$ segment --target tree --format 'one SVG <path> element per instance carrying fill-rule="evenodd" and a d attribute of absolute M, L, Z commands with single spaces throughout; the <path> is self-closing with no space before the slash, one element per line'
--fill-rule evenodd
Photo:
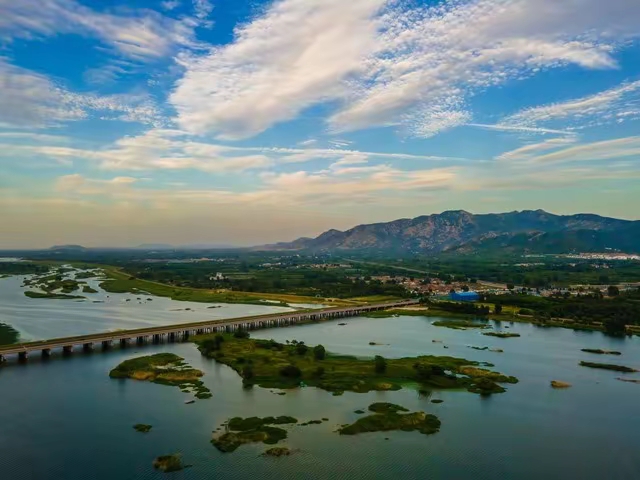
<path fill-rule="evenodd" d="M 378 373 L 382 373 L 386 372 L 387 367 L 387 363 L 385 359 L 382 356 L 376 355 L 374 359 L 375 368 L 375 372 Z"/>
<path fill-rule="evenodd" d="M 463 284 L 462 289 L 464 292 L 468 292 L 469 291 L 469 287 L 468 285 L 464 285 Z"/>
<path fill-rule="evenodd" d="M 247 339 L 251 336 L 250 335 L 248 331 L 241 328 L 234 332 L 234 337 L 240 339 Z"/>
<path fill-rule="evenodd" d="M 298 355 L 305 355 L 308 350 L 308 348 L 303 342 L 299 342 L 296 346 L 296 351 Z"/>
<path fill-rule="evenodd" d="M 253 369 L 251 365 L 247 365 L 243 368 L 242 373 L 242 375 L 243 379 L 248 380 L 252 378 L 253 378 L 254 374 Z"/>
<path fill-rule="evenodd" d="M 500 314 L 502 313 L 502 305 L 498 303 L 496 303 L 494 309 L 494 313 L 499 315 Z"/>
<path fill-rule="evenodd" d="M 609 297 L 611 297 L 618 296 L 620 292 L 618 287 L 613 285 L 610 285 L 607 290 L 607 293 Z"/>
<path fill-rule="evenodd" d="M 515 286 L 514 284 L 509 284 L 511 283 L 507 284 L 507 288 L 508 290 L 512 290 L 516 287 Z"/>
<path fill-rule="evenodd" d="M 316 345 L 313 350 L 314 358 L 317 360 L 324 360 L 326 353 L 324 346 L 320 345 Z"/>

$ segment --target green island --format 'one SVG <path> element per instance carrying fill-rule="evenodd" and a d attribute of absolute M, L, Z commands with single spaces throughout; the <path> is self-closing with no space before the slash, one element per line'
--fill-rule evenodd
<path fill-rule="evenodd" d="M 82 291 L 84 293 L 98 293 L 98 290 L 97 290 L 90 286 L 85 284 L 84 286 L 83 284 Z"/>
<path fill-rule="evenodd" d="M 580 350 L 583 352 L 597 354 L 620 355 L 621 355 L 621 352 L 617 351 L 610 350 L 596 349 L 585 348 Z"/>
<path fill-rule="evenodd" d="M 19 332 L 9 325 L 0 322 L 0 345 L 7 345 L 17 343 L 19 338 Z"/>
<path fill-rule="evenodd" d="M 71 295 L 63 293 L 44 292 L 28 291 L 24 291 L 24 295 L 30 298 L 45 299 L 85 299 L 85 297 L 77 295 Z"/>
<path fill-rule="evenodd" d="M 521 335 L 517 333 L 503 332 L 484 332 L 481 334 L 488 336 L 496 337 L 501 338 L 511 338 L 520 337 Z"/>
<path fill-rule="evenodd" d="M 287 431 L 281 428 L 271 426 L 274 425 L 296 424 L 298 421 L 296 418 L 288 416 L 281 416 L 277 417 L 251 417 L 247 418 L 235 417 L 229 420 L 224 426 L 226 432 L 219 434 L 214 434 L 211 443 L 219 450 L 226 453 L 235 451 L 239 447 L 244 444 L 257 443 L 274 444 L 287 437 Z"/>
<path fill-rule="evenodd" d="M 481 323 L 474 321 L 462 319 L 446 319 L 444 320 L 439 320 L 432 323 L 432 325 L 439 327 L 445 327 L 447 328 L 464 330 L 470 328 L 477 328 L 481 329 L 490 328 L 490 326 L 485 323 Z"/>
<path fill-rule="evenodd" d="M 476 346 L 468 346 L 468 348 L 471 348 L 475 350 L 484 351 L 488 351 L 498 353 L 502 353 L 505 351 L 504 350 L 497 348 L 491 348 L 487 346 L 482 347 Z"/>
<path fill-rule="evenodd" d="M 434 415 L 422 412 L 404 413 L 397 413 L 409 411 L 407 409 L 398 405 L 387 403 L 374 403 L 368 407 L 375 414 L 360 418 L 353 423 L 342 427 L 337 432 L 342 435 L 354 435 L 362 433 L 384 431 L 400 430 L 405 431 L 417 431 L 423 434 L 433 434 L 439 431 L 441 424 L 440 420 Z"/>
<path fill-rule="evenodd" d="M 302 386 L 313 386 L 339 395 L 346 391 L 361 393 L 373 391 L 399 390 L 405 385 L 455 389 L 465 388 L 472 393 L 490 394 L 505 391 L 496 383 L 518 383 L 516 378 L 481 368 L 484 364 L 464 359 L 444 356 L 426 356 L 386 359 L 380 356 L 365 358 L 327 353 L 322 345 L 311 347 L 295 340 L 284 345 L 273 340 L 251 339 L 247 331 L 230 334 L 201 335 L 193 338 L 202 354 L 231 367 L 242 377 L 245 385 L 257 385 L 261 387 L 286 389 Z"/>
<path fill-rule="evenodd" d="M 172 454 L 170 455 L 165 455 L 157 457 L 153 462 L 153 467 L 165 473 L 173 472 L 182 470 L 187 467 L 182 463 L 181 454 Z"/>
<path fill-rule="evenodd" d="M 581 366 L 592 368 L 609 370 L 628 373 L 636 372 L 639 370 L 630 367 L 612 364 L 608 364 L 591 362 L 582 361 L 578 364 Z"/>
<path fill-rule="evenodd" d="M 193 368 L 184 362 L 183 358 L 171 353 L 160 353 L 152 355 L 134 358 L 123 362 L 110 371 L 109 377 L 119 379 L 129 378 L 134 380 L 147 381 L 164 385 L 176 386 L 186 393 L 193 392 L 195 397 L 199 399 L 211 398 L 212 394 L 199 378 L 203 376 L 203 372 Z"/>
<path fill-rule="evenodd" d="M 268 449 L 261 455 L 266 456 L 279 457 L 284 456 L 288 456 L 292 454 L 293 453 L 289 448 L 285 447 L 273 447 Z"/>
<path fill-rule="evenodd" d="M 640 384 L 640 379 L 630 379 L 619 377 L 615 378 L 620 381 L 631 383 Z"/>
<path fill-rule="evenodd" d="M 132 427 L 138 432 L 144 433 L 148 433 L 152 428 L 152 425 L 144 424 L 137 424 Z"/>

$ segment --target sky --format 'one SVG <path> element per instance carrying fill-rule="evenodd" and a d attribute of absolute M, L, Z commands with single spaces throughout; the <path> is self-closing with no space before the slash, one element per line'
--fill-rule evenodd
<path fill-rule="evenodd" d="M 559 214 L 588 212 L 628 219 L 640 218 L 640 1 L 634 0 L 301 0 L 258 1 L 248 0 L 0 0 L 0 248 L 39 248 L 70 243 L 88 246 L 133 246 L 144 243 L 253 245 L 317 235 L 325 230 L 459 209 L 481 213 L 541 208 Z"/>

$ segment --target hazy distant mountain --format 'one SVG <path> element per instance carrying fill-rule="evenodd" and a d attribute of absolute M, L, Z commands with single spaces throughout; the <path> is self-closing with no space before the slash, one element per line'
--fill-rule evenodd
<path fill-rule="evenodd" d="M 62 251 L 75 250 L 86 250 L 86 248 L 80 245 L 75 245 L 71 244 L 69 245 L 56 245 L 52 246 L 49 250 L 55 250 L 59 251 L 64 250 Z"/>
<path fill-rule="evenodd" d="M 199 244 L 179 245 L 177 246 L 169 244 L 142 244 L 135 247 L 136 249 L 149 250 L 197 250 L 220 249 L 227 249 L 234 248 L 233 246 L 225 244 Z"/>
<path fill-rule="evenodd" d="M 602 251 L 607 248 L 635 252 L 640 251 L 640 221 L 630 221 L 598 216 L 593 214 L 556 215 L 540 210 L 533 211 L 529 210 L 495 214 L 474 214 L 459 210 L 383 223 L 360 225 L 346 231 L 330 230 L 315 238 L 301 238 L 289 243 L 280 243 L 256 248 L 266 250 L 300 250 L 323 251 L 371 250 L 403 253 L 431 253 L 454 252 L 464 253 L 483 252 L 525 252 L 560 253 L 572 251 Z"/>
<path fill-rule="evenodd" d="M 171 250 L 175 248 L 173 245 L 167 244 L 156 244 L 151 243 L 147 244 L 142 244 L 135 247 L 136 249 L 149 250 Z"/>

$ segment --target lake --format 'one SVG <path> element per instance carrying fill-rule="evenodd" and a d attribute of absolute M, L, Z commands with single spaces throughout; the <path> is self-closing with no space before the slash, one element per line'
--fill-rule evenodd
<path fill-rule="evenodd" d="M 241 380 L 233 370 L 201 356 L 191 343 L 152 345 L 43 360 L 34 357 L 25 364 L 8 363 L 0 369 L 0 479 L 5 480 L 56 479 L 72 480 L 213 479 L 473 479 L 640 479 L 640 417 L 637 413 L 640 385 L 616 380 L 622 374 L 577 366 L 580 360 L 614 363 L 640 368 L 640 338 L 614 339 L 599 333 L 535 327 L 531 324 L 501 324 L 522 337 L 505 339 L 482 336 L 477 330 L 453 330 L 431 325 L 436 318 L 410 317 L 358 318 L 252 332 L 253 337 L 302 340 L 311 345 L 322 343 L 330 352 L 397 357 L 425 354 L 447 355 L 494 363 L 498 371 L 519 377 L 520 383 L 507 386 L 507 393 L 485 398 L 462 391 L 433 391 L 430 398 L 408 388 L 395 392 L 349 393 L 337 397 L 316 388 L 295 389 L 282 396 L 266 388 L 243 389 Z M 171 310 L 192 305 L 180 301 L 162 306 L 161 298 L 142 304 L 117 300 L 104 304 L 19 298 L 20 282 L 14 277 L 0 280 L 1 321 L 9 322 L 30 338 L 83 332 L 202 319 L 223 314 L 222 309 L 207 310 L 204 304 L 194 304 L 195 312 Z M 292 415 L 303 421 L 329 417 L 324 424 L 289 428 L 289 438 L 280 443 L 298 451 L 290 457 L 266 458 L 259 455 L 268 447 L 261 444 L 243 446 L 230 455 L 218 452 L 210 443 L 212 431 L 232 416 Z M 191 365 L 206 372 L 203 380 L 214 396 L 186 406 L 189 395 L 169 386 L 108 378 L 109 370 L 126 358 L 160 352 L 172 352 L 184 357 Z M 369 433 L 346 438 L 333 432 L 337 426 L 359 418 L 353 411 L 376 401 L 386 401 L 435 414 L 442 420 L 441 432 L 431 436 L 405 432 Z M 156 456 L 180 451 L 190 468 L 173 474 L 155 472 L 150 464 Z M 581 347 L 621 350 L 622 356 L 596 355 L 580 352 Z M 224 314 L 254 309 L 257 314 L 274 307 L 231 305 Z M 548 386 L 552 378 L 572 383 L 571 389 L 555 390 Z M 138 422 L 154 425 L 150 434 L 139 434 L 131 427 Z M 472 350 L 469 345 L 502 348 L 504 353 Z M 445 400 L 442 404 L 431 404 L 435 398 Z M 370 347 L 369 341 L 388 344 Z M 636 372 L 625 377 L 640 378 Z"/>

